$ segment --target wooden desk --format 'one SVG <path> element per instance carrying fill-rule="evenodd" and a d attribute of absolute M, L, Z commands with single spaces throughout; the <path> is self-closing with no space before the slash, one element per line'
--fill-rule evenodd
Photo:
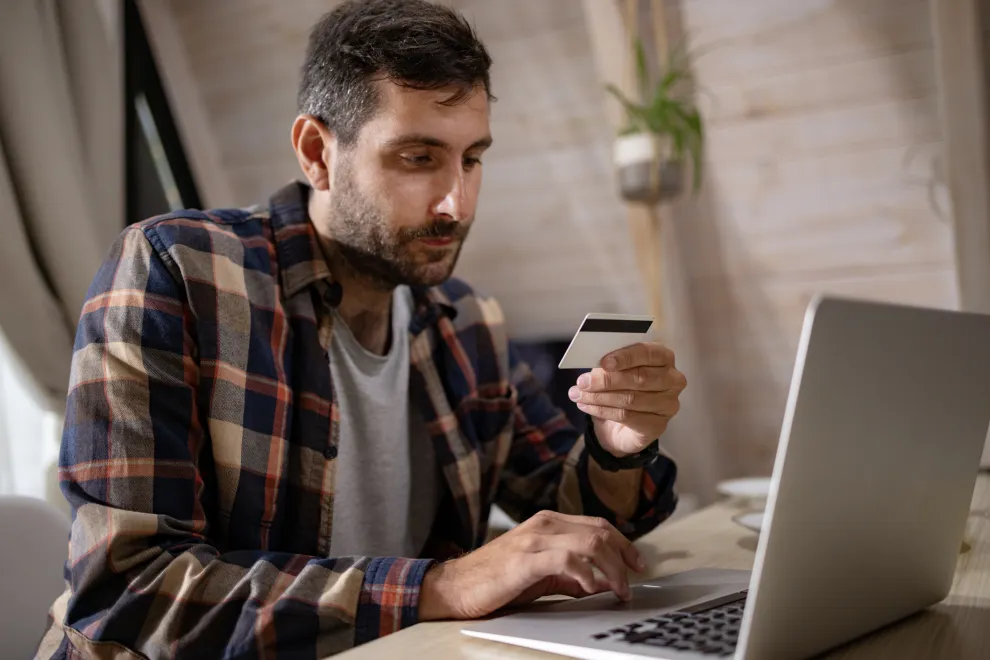
<path fill-rule="evenodd" d="M 952 592 L 943 602 L 924 612 L 828 654 L 828 658 L 880 660 L 884 659 L 941 658 L 956 660 L 987 660 L 990 656 L 990 474 L 982 474 L 977 483 Z M 732 522 L 731 517 L 743 510 L 731 503 L 719 503 L 658 529 L 636 543 L 652 568 L 649 578 L 700 567 L 751 569 L 758 536 Z M 431 660 L 544 660 L 562 657 L 488 641 L 469 638 L 459 633 L 464 622 L 439 622 L 420 624 L 357 648 L 340 656 L 349 660 L 393 658 L 424 658 Z"/>

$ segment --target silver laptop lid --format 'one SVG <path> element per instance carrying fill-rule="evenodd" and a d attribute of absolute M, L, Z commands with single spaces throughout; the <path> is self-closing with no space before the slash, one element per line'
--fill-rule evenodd
<path fill-rule="evenodd" d="M 990 417 L 990 316 L 823 297 L 809 307 L 794 370 L 768 504 L 738 649 L 740 656 L 749 659 L 806 657 L 861 635 L 943 599 L 950 587 Z"/>

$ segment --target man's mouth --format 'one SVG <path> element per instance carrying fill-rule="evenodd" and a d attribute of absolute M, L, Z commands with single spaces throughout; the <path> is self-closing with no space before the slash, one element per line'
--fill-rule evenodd
<path fill-rule="evenodd" d="M 455 237 L 425 237 L 418 240 L 421 242 L 432 247 L 442 247 L 449 246 L 457 240 Z"/>

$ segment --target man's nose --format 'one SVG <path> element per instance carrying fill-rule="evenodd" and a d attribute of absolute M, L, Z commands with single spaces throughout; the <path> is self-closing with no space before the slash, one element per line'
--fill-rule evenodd
<path fill-rule="evenodd" d="M 443 215 L 456 222 L 462 222 L 469 219 L 471 214 L 466 196 L 466 189 L 464 172 L 460 171 L 452 176 L 442 200 L 437 205 L 434 210 L 438 215 Z"/>

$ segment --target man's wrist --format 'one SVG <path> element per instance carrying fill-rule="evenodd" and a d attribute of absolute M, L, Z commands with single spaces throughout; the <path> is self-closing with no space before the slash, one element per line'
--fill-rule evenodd
<path fill-rule="evenodd" d="M 656 440 L 640 452 L 633 454 L 616 453 L 601 444 L 596 433 L 594 418 L 586 414 L 587 422 L 585 436 L 585 446 L 591 459 L 604 471 L 614 472 L 626 470 L 643 468 L 653 462 L 659 454 L 659 440 Z"/>
<path fill-rule="evenodd" d="M 448 602 L 447 590 L 446 586 L 449 581 L 450 562 L 436 563 L 429 568 L 425 574 L 420 588 L 419 603 L 419 621 L 426 621 L 442 620 L 455 618 L 455 612 Z"/>
<path fill-rule="evenodd" d="M 633 517 L 639 502 L 642 479 L 642 468 L 634 468 L 618 471 L 607 471 L 589 457 L 588 476 L 592 489 L 600 501 L 620 519 L 629 519 Z"/>

